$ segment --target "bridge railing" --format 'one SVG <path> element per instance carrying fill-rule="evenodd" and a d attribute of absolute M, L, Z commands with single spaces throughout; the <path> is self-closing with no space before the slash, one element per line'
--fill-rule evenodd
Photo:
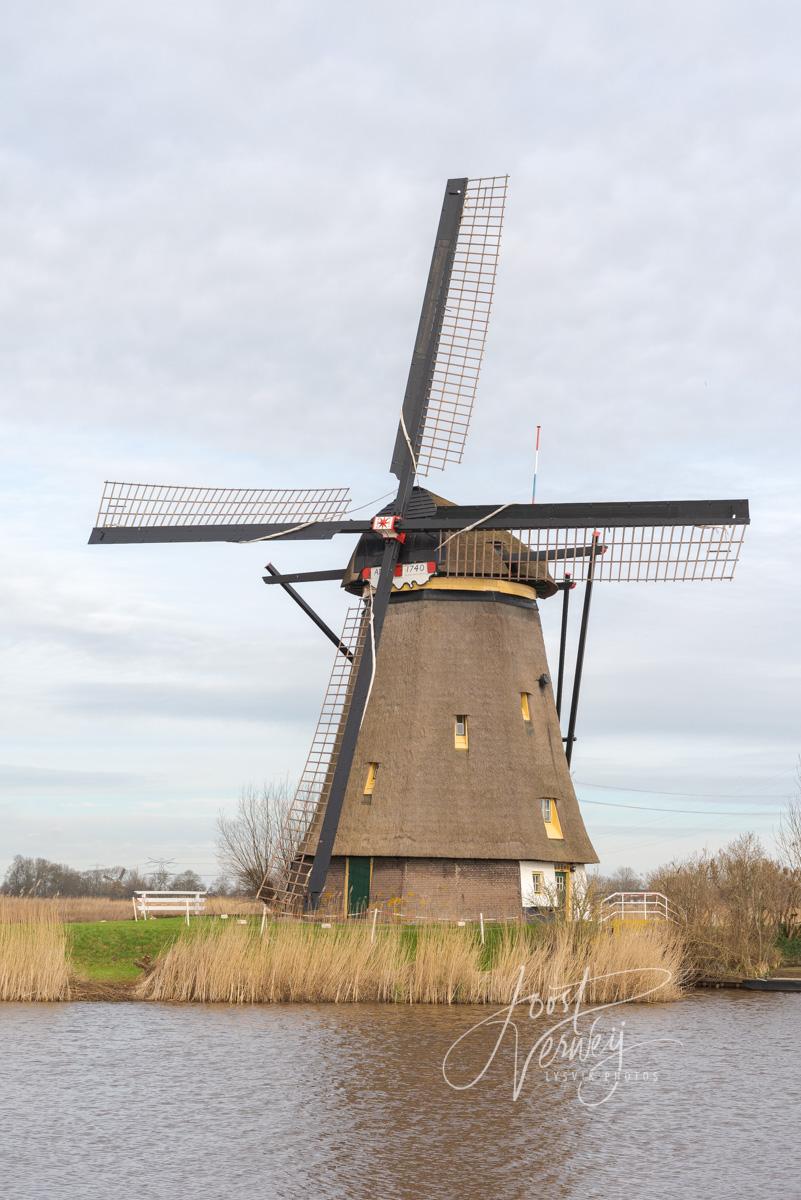
<path fill-rule="evenodd" d="M 601 901 L 600 918 L 602 922 L 614 919 L 625 920 L 663 920 L 676 922 L 679 918 L 678 912 L 667 897 L 663 893 L 644 891 L 621 891 L 609 895 Z"/>

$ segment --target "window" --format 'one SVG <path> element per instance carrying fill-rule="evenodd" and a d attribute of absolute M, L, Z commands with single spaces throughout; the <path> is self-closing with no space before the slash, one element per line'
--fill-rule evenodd
<path fill-rule="evenodd" d="M 455 749 L 468 750 L 468 720 L 467 715 L 463 714 L 455 716 L 454 735 Z"/>
<path fill-rule="evenodd" d="M 534 871 L 532 874 L 532 886 L 531 890 L 533 895 L 542 895 L 544 892 L 544 874 L 540 871 Z"/>
<path fill-rule="evenodd" d="M 363 793 L 365 797 L 371 797 L 374 791 L 377 773 L 379 766 L 378 762 L 370 762 L 368 765 L 368 770 Z"/>
<path fill-rule="evenodd" d="M 530 705 L 530 694 L 526 692 L 521 692 L 520 696 L 521 706 L 521 712 L 524 722 L 531 722 Z"/>
<path fill-rule="evenodd" d="M 556 839 L 563 839 L 563 834 L 559 818 L 556 799 L 544 798 L 541 801 L 542 813 L 546 834 L 549 838 Z"/>

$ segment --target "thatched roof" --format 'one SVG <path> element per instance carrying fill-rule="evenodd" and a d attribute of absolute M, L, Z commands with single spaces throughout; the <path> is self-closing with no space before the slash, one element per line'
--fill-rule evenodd
<path fill-rule="evenodd" d="M 385 620 L 371 700 L 363 721 L 333 854 L 594 862 L 598 860 L 586 833 L 568 771 L 550 683 L 541 688 L 538 679 L 549 672 L 533 588 L 527 601 L 476 580 L 472 586 L 490 590 L 438 591 L 436 579 L 424 588 L 394 596 Z M 556 799 L 564 840 L 552 840 L 546 835 L 540 802 L 543 797 Z M 454 748 L 454 718 L 467 713 L 469 746 L 466 752 Z M 364 785 L 370 762 L 380 763 L 372 797 L 365 803 Z M 531 723 L 522 720 L 520 692 L 530 693 Z M 304 848 L 312 853 L 317 843 L 314 832 Z"/>

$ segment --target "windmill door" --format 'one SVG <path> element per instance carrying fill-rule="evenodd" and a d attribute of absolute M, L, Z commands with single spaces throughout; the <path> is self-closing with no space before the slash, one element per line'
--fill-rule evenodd
<path fill-rule="evenodd" d="M 371 874 L 371 861 L 369 857 L 355 857 L 351 856 L 348 860 L 347 888 L 348 896 L 348 915 L 358 915 L 364 912 L 369 905 Z"/>
<path fill-rule="evenodd" d="M 568 886 L 568 872 L 565 870 L 555 870 L 556 896 L 556 900 L 558 907 L 562 908 L 566 906 Z"/>

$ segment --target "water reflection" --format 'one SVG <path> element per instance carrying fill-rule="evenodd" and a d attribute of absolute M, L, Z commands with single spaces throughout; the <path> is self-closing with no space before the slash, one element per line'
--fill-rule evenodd
<path fill-rule="evenodd" d="M 511 1050 L 506 1045 L 479 1085 L 469 1091 L 452 1091 L 442 1077 L 442 1059 L 453 1039 L 486 1014 L 486 1010 L 368 1006 L 293 1006 L 248 1008 L 83 1004 L 43 1006 L 0 1005 L 3 1084 L 0 1106 L 0 1170 L 4 1196 L 69 1200 L 129 1194 L 139 1200 L 200 1196 L 207 1200 L 233 1196 L 350 1198 L 551 1197 L 555 1200 L 614 1200 L 626 1196 L 716 1200 L 745 1197 L 766 1184 L 801 1197 L 797 1143 L 799 996 L 713 992 L 661 1007 L 625 1007 L 628 1042 L 680 1037 L 682 1046 L 658 1043 L 630 1056 L 631 1064 L 658 1075 L 657 1080 L 623 1082 L 608 1103 L 592 1111 L 577 1102 L 575 1081 L 550 1079 L 532 1067 L 517 1102 L 513 1102 Z M 466 1073 L 476 1073 L 486 1059 L 488 1040 L 469 1040 L 461 1063 Z"/>

